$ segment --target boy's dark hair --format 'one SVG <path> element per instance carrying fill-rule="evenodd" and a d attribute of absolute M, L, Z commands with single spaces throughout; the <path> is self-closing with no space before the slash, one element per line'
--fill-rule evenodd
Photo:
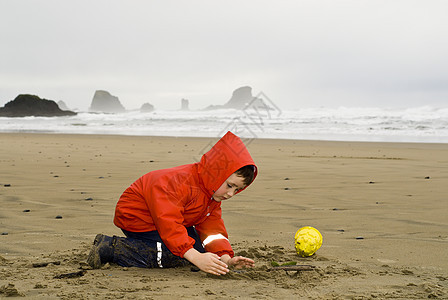
<path fill-rule="evenodd" d="M 247 165 L 243 167 L 242 167 L 235 172 L 236 175 L 244 178 L 244 181 L 243 181 L 246 186 L 250 184 L 254 179 L 255 170 L 255 166 L 253 165 Z"/>

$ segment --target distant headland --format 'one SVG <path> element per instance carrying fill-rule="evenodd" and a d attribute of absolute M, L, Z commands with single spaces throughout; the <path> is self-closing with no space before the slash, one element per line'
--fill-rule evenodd
<path fill-rule="evenodd" d="M 68 116 L 72 116 L 78 113 L 68 110 L 62 110 L 55 101 L 52 100 L 42 99 L 36 95 L 22 94 L 19 95 L 13 100 L 5 104 L 5 106 L 0 108 L 0 116 L 5 117 L 16 117 L 39 116 L 45 117 Z"/>

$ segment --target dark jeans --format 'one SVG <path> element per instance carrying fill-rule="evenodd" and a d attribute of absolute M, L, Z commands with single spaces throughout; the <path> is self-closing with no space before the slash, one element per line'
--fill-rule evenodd
<path fill-rule="evenodd" d="M 126 237 L 134 239 L 141 240 L 145 242 L 160 242 L 164 244 L 158 232 L 159 231 L 137 232 L 132 232 L 122 229 L 122 231 L 126 236 Z M 186 227 L 188 235 L 195 240 L 194 249 L 201 253 L 205 253 L 206 252 L 204 248 L 197 232 L 195 228 L 193 226 L 191 227 Z"/>
<path fill-rule="evenodd" d="M 141 232 L 130 232 L 122 229 L 127 238 L 118 237 L 114 236 L 112 242 L 114 250 L 112 261 L 121 266 L 128 267 L 153 268 L 167 268 L 191 265 L 187 260 L 175 255 L 166 247 L 157 231 Z M 194 227 L 188 227 L 187 229 L 188 235 L 196 241 L 193 248 L 202 253 L 206 252 Z"/>

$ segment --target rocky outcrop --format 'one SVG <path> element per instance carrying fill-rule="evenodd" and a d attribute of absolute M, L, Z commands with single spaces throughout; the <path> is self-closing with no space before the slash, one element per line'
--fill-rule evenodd
<path fill-rule="evenodd" d="M 224 106 L 226 108 L 242 109 L 250 102 L 255 98 L 252 95 L 252 88 L 248 86 L 244 86 L 237 89 L 232 93 L 232 97 L 231 98 Z"/>
<path fill-rule="evenodd" d="M 152 104 L 148 103 L 144 103 L 140 109 L 140 112 L 150 112 L 154 111 L 154 106 Z"/>
<path fill-rule="evenodd" d="M 69 109 L 65 103 L 65 102 L 61 100 L 57 102 L 58 106 L 61 110 L 69 110 Z"/>
<path fill-rule="evenodd" d="M 187 99 L 181 99 L 181 110 L 189 110 L 189 100 Z"/>
<path fill-rule="evenodd" d="M 266 110 L 267 106 L 261 98 L 254 97 L 252 94 L 252 88 L 249 86 L 244 86 L 235 90 L 232 94 L 232 96 L 228 102 L 223 105 L 210 105 L 205 109 L 226 109 L 228 108 L 241 110 L 245 108 L 246 106 L 250 105 L 252 108 L 257 107 L 261 107 Z"/>
<path fill-rule="evenodd" d="M 76 115 L 76 113 L 72 111 L 66 110 L 61 110 L 56 102 L 52 100 L 42 99 L 36 95 L 23 94 L 19 95 L 13 100 L 7 103 L 6 103 L 4 107 L 0 108 L 0 116 L 5 117 L 15 117 L 38 116 L 48 117 L 61 116 L 69 116 Z"/>
<path fill-rule="evenodd" d="M 118 98 L 118 97 L 112 95 L 108 92 L 103 90 L 97 90 L 94 95 L 91 105 L 89 109 L 90 112 L 119 113 L 124 112 L 126 111 L 122 104 L 120 102 Z"/>

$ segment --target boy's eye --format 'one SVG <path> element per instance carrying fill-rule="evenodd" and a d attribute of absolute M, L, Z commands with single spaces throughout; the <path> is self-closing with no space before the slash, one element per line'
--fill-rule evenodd
<path fill-rule="evenodd" d="M 233 188 L 232 187 L 231 185 L 227 183 L 227 187 L 229 188 Z"/>

